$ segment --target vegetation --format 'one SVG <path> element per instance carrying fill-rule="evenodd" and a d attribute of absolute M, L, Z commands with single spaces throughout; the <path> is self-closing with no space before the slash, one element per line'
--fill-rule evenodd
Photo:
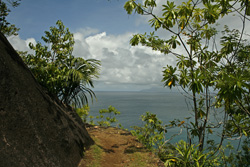
<path fill-rule="evenodd" d="M 7 17 L 11 11 L 10 8 L 10 6 L 14 7 L 14 8 L 18 6 L 19 6 L 21 0 L 15 0 L 17 1 L 12 0 L 8 0 L 4 1 L 5 0 L 0 0 L 0 29 L 1 33 L 2 33 L 6 36 L 17 35 L 17 33 L 19 30 L 19 28 L 15 28 L 17 27 L 15 25 L 10 23 L 7 21 Z"/>
<path fill-rule="evenodd" d="M 180 140 L 176 145 L 170 149 L 167 149 L 165 155 L 166 160 L 165 165 L 168 166 L 184 166 L 188 167 L 199 166 L 217 166 L 220 164 L 219 161 L 219 157 L 217 157 L 209 158 L 211 153 L 212 152 L 207 152 L 205 153 L 201 151 L 193 144 L 189 145 L 189 144 L 182 140 Z"/>
<path fill-rule="evenodd" d="M 164 137 L 166 132 L 167 132 L 162 124 L 162 121 L 159 120 L 156 115 L 148 112 L 146 114 L 141 116 L 141 119 L 143 123 L 143 127 L 133 126 L 134 131 L 133 129 L 131 132 L 134 136 L 137 136 L 138 140 L 145 145 L 148 149 L 152 150 L 154 147 L 158 148 L 162 145 L 163 145 L 165 137 Z"/>
<path fill-rule="evenodd" d="M 36 45 L 30 43 L 29 45 L 31 49 L 35 51 L 35 55 L 29 54 L 27 56 L 23 56 L 24 60 L 33 73 L 38 82 L 43 86 L 46 87 L 51 95 L 56 96 L 65 104 L 80 108 L 89 102 L 87 96 L 88 93 L 92 99 L 96 96 L 93 91 L 86 86 L 94 87 L 93 82 L 93 78 L 97 78 L 99 74 L 100 61 L 93 59 L 88 59 L 86 60 L 80 57 L 74 57 L 72 54 L 73 50 L 74 42 L 73 34 L 69 32 L 69 29 L 65 27 L 61 20 L 56 22 L 56 27 L 50 27 L 50 31 L 45 31 L 45 36 L 42 37 L 43 42 L 48 45 L 43 46 L 39 41 Z"/>
<path fill-rule="evenodd" d="M 118 122 L 118 121 L 115 116 L 115 115 L 119 115 L 120 113 L 115 107 L 111 106 L 109 106 L 108 109 L 103 109 L 99 110 L 99 116 L 96 116 L 96 119 L 102 119 L 99 121 L 97 121 L 98 125 L 103 126 L 109 126 L 113 123 Z M 104 116 L 104 115 L 109 115 L 105 117 Z"/>
<path fill-rule="evenodd" d="M 89 167 L 97 167 L 101 166 L 101 161 L 104 154 L 105 154 L 101 147 L 98 145 L 100 145 L 100 141 L 98 139 L 94 138 L 95 142 L 95 144 L 90 147 L 89 150 L 86 151 L 85 156 L 87 153 L 88 158 L 92 160 L 90 161 L 83 162 L 85 163 L 84 166 Z"/>
<path fill-rule="evenodd" d="M 76 112 L 85 124 L 86 123 L 88 122 L 88 118 L 92 118 L 93 117 L 89 116 L 89 113 L 90 109 L 88 105 L 85 105 L 81 108 L 76 108 Z M 92 120 L 88 123 L 93 124 L 93 121 Z"/>
<path fill-rule="evenodd" d="M 149 162 L 145 161 L 145 156 L 144 154 L 139 152 L 134 152 L 136 153 L 131 154 L 129 158 L 131 159 L 131 162 L 126 166 L 135 167 L 144 167 L 149 166 Z"/>
<path fill-rule="evenodd" d="M 246 22 L 250 20 L 250 1 L 241 0 L 237 1 L 229 0 L 189 0 L 181 3 L 168 1 L 162 6 L 162 10 L 158 15 L 153 11 L 157 6 L 156 0 L 146 0 L 142 1 L 132 0 L 127 0 L 124 7 L 128 14 L 134 13 L 151 16 L 149 22 L 154 31 L 148 34 L 135 34 L 130 42 L 132 46 L 140 44 L 174 57 L 177 63 L 173 66 L 167 65 L 163 70 L 163 78 L 164 86 L 170 88 L 177 87 L 189 100 L 194 115 L 194 119 L 178 120 L 171 121 L 169 125 L 163 125 L 155 114 L 149 113 L 142 115 L 143 127 L 135 127 L 132 132 L 146 147 L 157 152 L 160 158 L 165 161 L 165 166 L 248 166 L 250 156 L 249 145 L 250 126 L 250 108 L 249 104 L 250 96 L 250 61 L 249 57 L 250 45 L 246 38 L 250 35 L 244 34 Z M 92 59 L 86 60 L 82 58 L 73 56 L 74 37 L 59 19 L 54 27 L 50 27 L 50 31 L 46 31 L 42 38 L 44 45 L 39 42 L 35 44 L 30 43 L 30 48 L 35 51 L 35 55 L 23 53 L 23 58 L 39 83 L 46 88 L 51 96 L 55 96 L 63 103 L 69 106 L 73 106 L 83 121 L 87 122 L 89 116 L 88 95 L 93 99 L 96 94 L 87 86 L 94 87 L 93 80 L 99 76 L 100 61 Z M 10 11 L 9 6 L 17 7 L 20 1 L 0 1 L 0 31 L 7 36 L 16 35 L 19 29 L 5 19 Z M 180 141 L 174 144 L 169 144 L 165 137 L 168 128 L 178 127 L 187 129 L 187 141 Z M 109 126 L 117 121 L 114 116 L 121 113 L 111 106 L 107 109 L 100 110 L 97 123 L 101 126 Z M 221 32 L 217 25 L 224 16 L 238 15 L 242 22 L 242 29 L 238 30 L 225 26 Z M 224 148 L 233 149 L 230 145 L 222 146 L 223 142 L 226 138 L 235 139 L 240 139 L 244 136 L 245 140 L 242 151 L 226 154 Z M 210 136 L 214 135 L 216 131 L 220 131 L 220 140 L 217 144 Z M 99 156 L 95 159 L 100 159 L 101 153 L 99 148 L 95 146 L 92 151 Z M 159 30 L 172 35 L 167 37 L 161 37 L 157 35 Z M 180 47 L 183 51 L 178 52 Z"/>
<path fill-rule="evenodd" d="M 175 57 L 177 61 L 175 66 L 167 65 L 163 71 L 163 81 L 165 86 L 170 88 L 175 87 L 179 88 L 191 102 L 191 106 L 194 114 L 194 120 L 174 120 L 172 123 L 173 126 L 179 125 L 187 129 L 188 142 L 187 149 L 189 154 L 191 150 L 199 149 L 195 152 L 204 158 L 208 155 L 202 154 L 203 150 L 215 141 L 206 139 L 208 135 L 212 136 L 216 128 L 222 129 L 220 133 L 221 140 L 208 159 L 213 159 L 213 155 L 217 152 L 222 149 L 222 144 L 225 138 L 249 136 L 249 92 L 250 88 L 249 65 L 249 44 L 244 38 L 245 23 L 249 20 L 250 8 L 248 1 L 214 0 L 198 0 L 179 3 L 169 1 L 161 7 L 162 11 L 158 16 L 153 12 L 157 5 L 156 0 L 146 0 L 141 3 L 135 0 L 130 0 L 125 3 L 124 7 L 128 14 L 136 13 L 140 15 L 151 15 L 150 24 L 155 30 L 149 34 L 138 34 L 134 35 L 130 42 L 132 46 L 140 44 L 161 52 Z M 242 30 L 231 30 L 227 25 L 222 32 L 220 41 L 216 35 L 220 33 L 216 25 L 223 16 L 236 14 L 242 19 Z M 166 31 L 166 34 L 173 34 L 167 39 L 156 36 L 159 30 Z M 176 154 L 175 160 L 179 160 L 179 163 L 186 165 L 191 162 L 180 160 Z M 149 125 L 144 132 L 151 131 L 152 125 L 146 121 Z M 181 47 L 185 52 L 176 52 L 175 50 Z M 144 138 L 146 141 L 149 137 L 144 133 Z M 195 164 L 193 160 L 192 164 L 199 167 L 201 164 Z M 178 151 L 178 143 L 174 148 Z M 204 162 L 200 158 L 199 163 Z M 215 114 L 215 118 L 211 117 Z M 210 166 L 204 164 L 202 166 Z M 155 121 L 155 126 L 158 126 Z M 156 133 L 160 132 L 157 129 Z"/>
<path fill-rule="evenodd" d="M 100 147 L 96 146 L 98 145 L 93 145 L 93 147 L 92 145 L 90 149 L 93 151 L 93 162 L 92 160 L 88 166 L 89 167 L 97 167 L 101 166 L 101 160 L 103 152 Z"/>
<path fill-rule="evenodd" d="M 100 126 L 107 127 L 113 125 L 114 127 L 114 123 L 118 123 L 118 121 L 115 116 L 118 115 L 120 115 L 120 112 L 114 107 L 110 105 L 108 108 L 109 109 L 103 109 L 99 110 L 99 115 L 96 116 L 96 117 L 89 115 L 89 111 L 90 109 L 87 104 L 81 108 L 77 108 L 76 111 L 77 113 L 83 121 L 83 122 L 91 124 L 91 125 L 95 125 L 96 124 Z M 121 126 L 122 128 L 121 124 L 118 124 L 120 128 Z"/>

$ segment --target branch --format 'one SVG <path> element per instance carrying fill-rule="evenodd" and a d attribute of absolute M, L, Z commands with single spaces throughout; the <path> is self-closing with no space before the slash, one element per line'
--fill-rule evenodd
<path fill-rule="evenodd" d="M 152 16 L 158 21 L 162 24 L 163 28 L 167 29 L 168 31 L 176 35 L 178 34 L 176 33 L 167 27 L 163 22 L 159 20 L 155 14 L 153 14 L 153 7 L 150 12 L 146 10 L 140 6 L 135 2 L 133 1 L 134 4 L 142 10 L 144 11 L 142 12 L 147 14 L 140 14 L 143 15 L 151 15 Z"/>
<path fill-rule="evenodd" d="M 183 25 L 183 29 L 181 29 L 181 30 L 178 34 L 178 35 L 183 32 L 185 28 L 188 24 L 190 19 L 193 14 L 193 12 L 195 8 L 199 1 L 200 0 L 197 0 L 195 4 L 192 0 L 194 6 L 193 7 L 190 15 L 189 15 L 187 20 L 184 26 Z"/>

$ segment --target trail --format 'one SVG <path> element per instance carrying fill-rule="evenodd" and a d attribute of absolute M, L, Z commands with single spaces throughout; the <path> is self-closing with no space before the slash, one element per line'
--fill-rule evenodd
<path fill-rule="evenodd" d="M 130 132 L 116 128 L 112 127 L 105 128 L 95 126 L 97 127 L 91 127 L 87 129 L 91 137 L 95 140 L 96 144 L 102 151 L 102 155 L 100 161 L 100 167 L 129 167 L 127 166 L 146 167 L 144 166 L 152 167 L 163 166 L 162 162 L 151 152 L 144 148 L 142 144 L 138 142 L 136 138 L 132 136 Z M 93 151 L 89 150 L 86 154 L 85 157 L 80 164 L 79 167 L 86 167 L 91 166 L 89 161 L 93 160 Z"/>

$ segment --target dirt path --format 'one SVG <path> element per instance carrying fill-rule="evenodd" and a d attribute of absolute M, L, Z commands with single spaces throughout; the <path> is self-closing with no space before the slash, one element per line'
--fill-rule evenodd
<path fill-rule="evenodd" d="M 107 128 L 99 127 L 91 127 L 87 129 L 89 133 L 96 143 L 95 148 L 96 149 L 92 148 L 86 152 L 85 157 L 80 163 L 79 167 L 90 167 L 94 166 L 99 167 L 97 166 L 104 167 L 125 167 L 129 166 L 142 167 L 148 166 L 149 167 L 153 167 L 162 166 L 158 158 L 153 154 L 144 148 L 141 143 L 138 142 L 135 137 L 130 134 L 130 132 L 126 131 L 116 128 L 111 127 Z M 97 153 L 98 147 L 101 151 L 100 155 L 98 159 Z M 95 161 L 95 163 L 92 162 Z"/>

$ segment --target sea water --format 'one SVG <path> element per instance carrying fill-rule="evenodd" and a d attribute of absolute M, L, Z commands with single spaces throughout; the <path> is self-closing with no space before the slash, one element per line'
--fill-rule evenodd
<path fill-rule="evenodd" d="M 142 122 L 140 119 L 141 115 L 145 114 L 146 112 L 150 112 L 157 115 L 158 119 L 162 121 L 164 124 L 168 124 L 175 119 L 184 120 L 188 117 L 192 116 L 192 109 L 188 107 L 186 100 L 184 96 L 178 92 L 109 92 L 95 92 L 97 100 L 90 104 L 90 115 L 95 116 L 99 114 L 99 109 L 107 109 L 111 105 L 121 112 L 121 114 L 116 116 L 116 117 L 123 127 L 130 130 L 132 126 L 142 126 Z M 179 134 L 180 130 L 178 127 L 173 129 L 169 129 L 165 137 L 169 138 L 175 134 Z M 186 133 L 184 130 L 182 133 L 174 138 L 174 141 L 177 141 L 181 139 L 186 140 Z"/>
<path fill-rule="evenodd" d="M 157 92 L 96 92 L 97 100 L 90 104 L 90 114 L 96 115 L 100 109 L 107 109 L 111 105 L 121 112 L 121 113 L 117 118 L 124 127 L 129 129 L 132 126 L 140 126 L 140 116 L 146 112 L 150 112 L 156 114 L 159 119 L 166 123 L 167 123 L 175 118 L 183 119 L 189 116 L 189 111 L 187 111 L 187 106 L 185 102 L 185 98 L 180 94 L 176 92 L 168 92 L 170 93 L 164 92 L 165 93 Z"/>
<path fill-rule="evenodd" d="M 179 119 L 181 121 L 187 121 L 186 118 L 191 117 L 190 121 L 194 118 L 191 105 L 189 101 L 179 92 L 114 92 L 99 91 L 95 93 L 98 101 L 95 101 L 91 104 L 89 104 L 90 108 L 90 115 L 95 116 L 99 114 L 99 109 L 107 109 L 111 105 L 121 112 L 122 114 L 115 116 L 125 129 L 131 130 L 133 126 L 142 126 L 142 122 L 139 117 L 147 112 L 150 112 L 156 114 L 158 119 L 162 121 L 164 124 L 168 124 L 175 119 Z M 173 143 L 177 142 L 180 140 L 186 140 L 187 136 L 186 129 L 182 129 L 182 133 L 180 135 L 180 128 L 172 128 L 174 129 L 169 129 L 166 135 L 166 139 L 170 139 L 172 135 L 179 134 L 170 142 Z M 212 138 L 215 139 L 219 142 L 220 138 L 216 136 Z M 233 142 L 233 144 L 236 148 L 238 142 Z"/>

